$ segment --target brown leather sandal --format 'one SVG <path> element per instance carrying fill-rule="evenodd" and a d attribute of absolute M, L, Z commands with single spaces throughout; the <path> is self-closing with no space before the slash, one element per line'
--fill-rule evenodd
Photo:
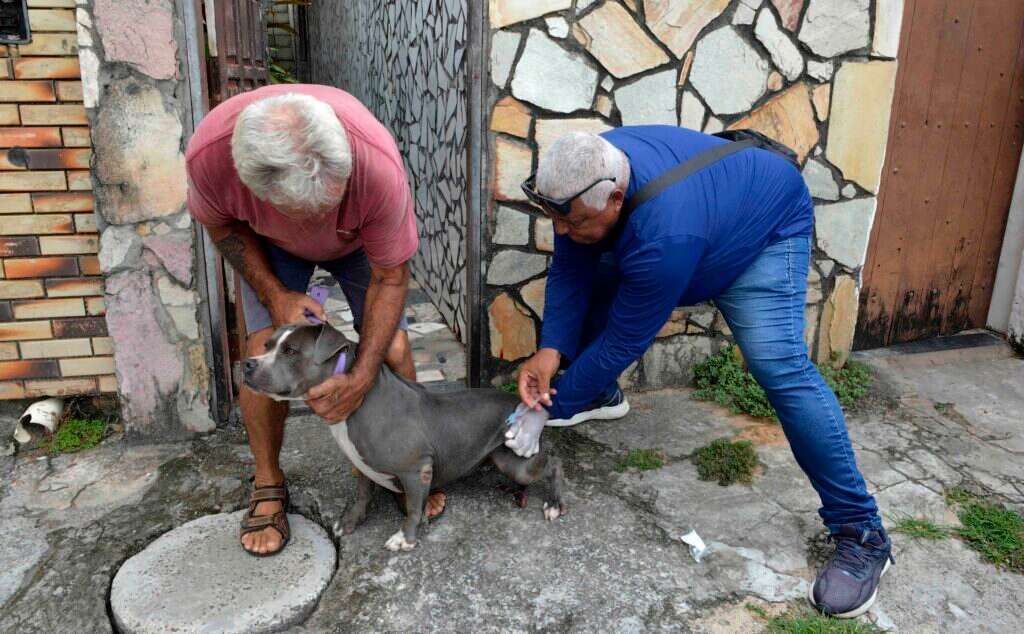
<path fill-rule="evenodd" d="M 282 538 L 281 546 L 275 551 L 264 553 L 259 553 L 248 550 L 243 545 L 243 550 L 254 557 L 266 557 L 276 555 L 286 547 L 290 539 L 290 528 L 287 517 L 289 498 L 286 482 L 280 485 L 260 486 L 255 486 L 250 496 L 248 511 L 243 515 L 240 525 L 239 538 L 249 533 L 258 532 L 268 527 L 272 527 L 279 532 Z M 282 510 L 269 515 L 253 516 L 256 507 L 260 502 L 278 500 L 282 502 Z"/>

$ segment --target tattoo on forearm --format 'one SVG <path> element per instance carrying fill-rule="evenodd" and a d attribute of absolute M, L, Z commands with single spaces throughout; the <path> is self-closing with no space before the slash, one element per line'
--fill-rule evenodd
<path fill-rule="evenodd" d="M 245 244 L 238 236 L 230 235 L 215 243 L 222 256 L 229 262 L 236 271 L 244 274 L 245 266 Z"/>

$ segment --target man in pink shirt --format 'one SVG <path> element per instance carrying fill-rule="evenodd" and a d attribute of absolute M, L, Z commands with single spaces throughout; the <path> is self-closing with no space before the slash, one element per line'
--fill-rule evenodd
<path fill-rule="evenodd" d="M 305 322 L 305 310 L 324 320 L 323 308 L 305 293 L 316 264 L 334 274 L 349 301 L 360 336 L 357 360 L 349 373 L 339 374 L 309 391 L 308 403 L 329 425 L 343 420 L 360 405 L 384 361 L 399 374 L 415 381 L 415 370 L 402 316 L 409 275 L 408 261 L 419 246 L 412 197 L 399 151 L 389 132 L 351 95 L 335 88 L 310 85 L 276 85 L 235 96 L 212 110 L 196 129 L 186 152 L 189 181 L 188 206 L 193 217 L 206 227 L 217 248 L 243 279 L 241 294 L 248 336 L 246 354 L 262 354 L 273 329 L 284 324 Z M 273 555 L 285 546 L 290 535 L 286 517 L 287 491 L 279 457 L 288 405 L 241 387 L 240 408 L 255 461 L 255 486 L 241 530 L 241 546 L 254 555 Z M 444 497 L 434 496 L 429 510 L 439 513 Z"/>

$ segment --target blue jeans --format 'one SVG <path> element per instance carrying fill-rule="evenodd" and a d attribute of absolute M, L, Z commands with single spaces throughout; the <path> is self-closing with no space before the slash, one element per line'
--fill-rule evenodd
<path fill-rule="evenodd" d="M 330 273 L 339 284 L 352 312 L 355 330 L 360 333 L 366 296 L 371 276 L 371 269 L 363 248 L 335 260 L 323 262 L 311 262 L 290 253 L 264 240 L 262 245 L 274 273 L 284 286 L 291 291 L 306 293 L 315 268 L 319 266 Z M 249 284 L 241 277 L 240 292 L 247 333 L 253 333 L 272 326 L 271 315 Z M 398 329 L 408 330 L 408 323 L 403 313 Z"/>
<path fill-rule="evenodd" d="M 823 502 L 819 512 L 829 530 L 836 531 L 841 525 L 853 525 L 861 529 L 879 529 L 881 525 L 875 500 L 867 491 L 865 482 L 857 466 L 839 402 L 810 360 L 804 339 L 806 282 L 810 257 L 810 237 L 798 236 L 770 244 L 741 276 L 714 301 L 728 324 L 753 376 L 764 389 L 778 416 L 795 458 Z"/>
<path fill-rule="evenodd" d="M 847 432 L 843 413 L 837 399 L 810 360 L 804 339 L 806 282 L 810 257 L 810 237 L 798 236 L 771 243 L 737 280 L 714 301 L 727 322 L 752 374 L 766 392 L 777 413 L 796 460 L 819 495 L 822 503 L 819 513 L 830 530 L 835 532 L 841 525 L 853 525 L 861 529 L 876 529 L 882 527 L 875 500 L 867 491 L 865 482 L 858 468 Z M 614 264 L 603 259 L 598 267 L 600 276 L 582 332 L 582 345 L 592 340 L 604 329 L 609 309 L 619 284 Z M 613 385 L 603 387 L 606 394 L 617 387 Z"/>

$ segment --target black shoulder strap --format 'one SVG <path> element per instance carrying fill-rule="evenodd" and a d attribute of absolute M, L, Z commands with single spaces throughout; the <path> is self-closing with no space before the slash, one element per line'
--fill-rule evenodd
<path fill-rule="evenodd" d="M 628 214 L 647 201 L 656 196 L 670 186 L 730 155 L 751 147 L 759 146 L 758 140 L 749 138 L 738 141 L 719 144 L 666 171 L 646 184 L 625 202 L 624 211 Z"/>

